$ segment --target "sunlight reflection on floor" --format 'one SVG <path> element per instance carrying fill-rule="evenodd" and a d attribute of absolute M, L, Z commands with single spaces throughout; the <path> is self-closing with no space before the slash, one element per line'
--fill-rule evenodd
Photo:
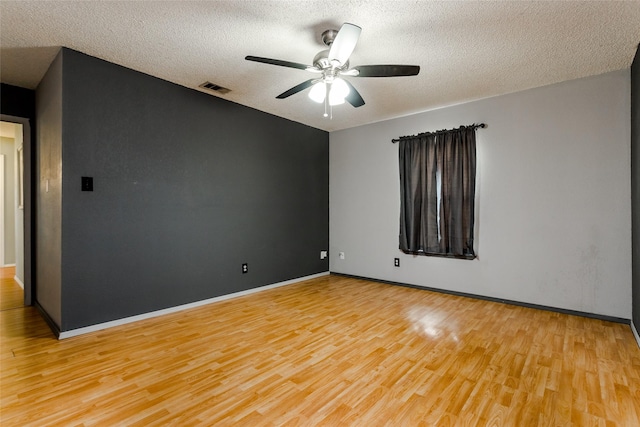
<path fill-rule="evenodd" d="M 458 327 L 457 323 L 450 313 L 442 311 L 425 306 L 417 306 L 409 309 L 407 313 L 407 318 L 412 324 L 414 330 L 422 335 L 432 339 L 450 339 L 455 342 L 459 342 L 458 331 Z"/>

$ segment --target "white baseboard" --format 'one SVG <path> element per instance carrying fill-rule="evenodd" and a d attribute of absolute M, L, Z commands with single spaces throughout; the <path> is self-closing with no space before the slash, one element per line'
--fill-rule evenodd
<path fill-rule="evenodd" d="M 630 323 L 631 328 L 637 343 L 640 349 L 640 336 L 632 320 Z"/>
<path fill-rule="evenodd" d="M 60 332 L 57 339 L 63 339 L 77 336 L 101 330 L 160 316 L 202 306 L 209 304 L 255 293 L 312 279 L 330 274 L 328 271 L 281 282 L 221 296 L 160 310 L 129 317 L 81 328 Z"/>
<path fill-rule="evenodd" d="M 19 286 L 24 290 L 24 284 L 17 275 L 13 278 Z"/>
<path fill-rule="evenodd" d="M 1 266 L 0 267 L 5 268 L 11 267 L 15 267 L 17 265 L 14 263 L 12 264 L 5 264 Z"/>

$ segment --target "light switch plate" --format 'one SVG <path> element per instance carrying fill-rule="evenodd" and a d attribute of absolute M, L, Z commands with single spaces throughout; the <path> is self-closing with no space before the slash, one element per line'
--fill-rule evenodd
<path fill-rule="evenodd" d="M 91 177 L 81 177 L 81 187 L 82 191 L 93 191 L 93 178 Z"/>

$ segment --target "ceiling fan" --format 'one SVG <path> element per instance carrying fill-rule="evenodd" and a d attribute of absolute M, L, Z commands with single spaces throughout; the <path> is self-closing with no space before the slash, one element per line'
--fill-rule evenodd
<path fill-rule="evenodd" d="M 354 107 L 359 107 L 365 104 L 364 100 L 352 84 L 341 77 L 380 77 L 413 76 L 419 73 L 421 67 L 413 65 L 361 65 L 350 68 L 349 58 L 354 50 L 362 29 L 354 24 L 344 23 L 339 30 L 327 30 L 322 33 L 322 41 L 329 48 L 318 53 L 314 58 L 312 66 L 294 62 L 254 56 L 245 56 L 246 60 L 299 69 L 319 74 L 319 76 L 303 82 L 280 94 L 276 98 L 283 99 L 311 87 L 309 97 L 320 104 L 324 102 L 325 108 L 324 117 L 331 117 L 332 106 L 341 104 L 346 101 Z"/>

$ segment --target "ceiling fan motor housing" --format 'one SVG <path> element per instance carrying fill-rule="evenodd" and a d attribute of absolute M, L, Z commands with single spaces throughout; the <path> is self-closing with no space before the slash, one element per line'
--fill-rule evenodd
<path fill-rule="evenodd" d="M 314 57 L 313 61 L 313 65 L 319 69 L 325 71 L 333 70 L 337 71 L 344 70 L 348 69 L 349 65 L 349 60 L 344 64 L 340 64 L 336 61 L 331 61 L 328 59 L 329 51 L 328 49 L 320 52 Z"/>

